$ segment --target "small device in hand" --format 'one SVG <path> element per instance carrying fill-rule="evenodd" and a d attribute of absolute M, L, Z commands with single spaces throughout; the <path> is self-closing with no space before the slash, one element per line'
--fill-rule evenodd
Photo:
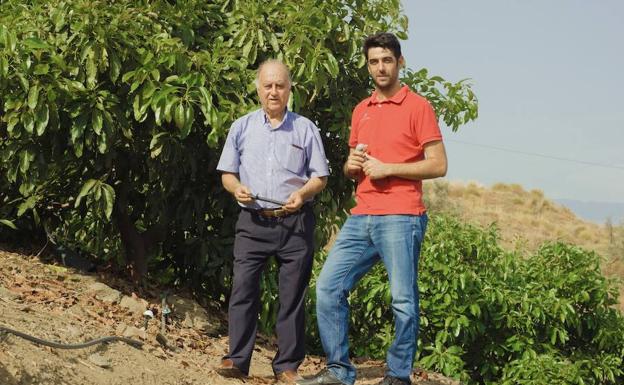
<path fill-rule="evenodd" d="M 367 149 L 368 145 L 363 143 L 358 143 L 356 146 L 355 151 L 361 152 L 365 152 Z"/>

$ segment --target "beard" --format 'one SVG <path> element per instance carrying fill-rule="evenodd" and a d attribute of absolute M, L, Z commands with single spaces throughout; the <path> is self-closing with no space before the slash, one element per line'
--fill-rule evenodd
<path fill-rule="evenodd" d="M 398 77 L 398 76 L 390 76 L 380 82 L 377 78 L 378 77 L 373 77 L 373 82 L 376 88 L 381 91 L 389 91 L 393 89 L 399 84 Z"/>

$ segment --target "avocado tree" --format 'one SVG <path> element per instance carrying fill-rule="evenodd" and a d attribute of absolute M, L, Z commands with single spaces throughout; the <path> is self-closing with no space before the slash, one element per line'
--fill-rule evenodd
<path fill-rule="evenodd" d="M 68 0 L 34 1 L 6 0 L 0 8 L 0 205 L 0 235 L 25 237 L 40 234 L 106 260 L 115 259 L 129 268 L 136 280 L 151 272 L 161 280 L 198 284 L 218 297 L 226 292 L 236 204 L 222 189 L 215 167 L 230 124 L 241 115 L 258 108 L 253 80 L 259 63 L 268 58 L 281 58 L 292 70 L 293 83 L 291 109 L 311 118 L 320 128 L 333 175 L 316 208 L 319 220 L 318 245 L 325 244 L 334 224 L 340 221 L 351 202 L 352 184 L 341 177 L 352 107 L 372 89 L 360 49 L 364 36 L 379 31 L 391 31 L 405 39 L 408 19 L 402 14 L 399 0 L 382 1 L 340 0 L 262 1 L 258 0 L 176 1 L 119 0 L 115 1 Z M 431 100 L 441 119 L 454 130 L 477 115 L 476 98 L 465 82 L 451 84 L 424 71 L 406 71 L 405 81 Z"/>

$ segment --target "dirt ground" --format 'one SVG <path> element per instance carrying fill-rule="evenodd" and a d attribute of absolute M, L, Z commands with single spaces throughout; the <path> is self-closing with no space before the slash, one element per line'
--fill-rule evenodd
<path fill-rule="evenodd" d="M 156 289 L 144 289 L 140 294 L 132 293 L 130 285 L 122 279 L 110 274 L 98 273 L 88 274 L 54 264 L 43 263 L 37 258 L 0 250 L 0 326 L 17 330 L 42 339 L 69 344 L 80 343 L 105 336 L 124 336 L 144 342 L 140 350 L 119 341 L 85 348 L 68 350 L 47 347 L 30 342 L 9 333 L 0 333 L 0 385 L 46 384 L 55 385 L 85 384 L 120 385 L 271 384 L 275 384 L 270 363 L 276 349 L 270 338 L 259 336 L 252 362 L 250 377 L 245 379 L 227 379 L 218 375 L 214 369 L 227 348 L 225 315 L 215 309 L 202 308 L 193 301 L 180 295 L 168 297 L 172 308 L 164 335 L 167 339 L 163 345 L 155 339 L 161 331 L 161 297 Z M 364 359 L 355 359 L 358 369 L 358 384 L 377 384 L 382 378 L 384 370 L 383 362 Z M 413 377 L 413 383 L 419 385 L 459 385 L 457 382 L 434 373 L 421 372 Z M 323 367 L 323 359 L 318 357 L 307 357 L 300 369 L 304 376 L 314 374 Z M 144 330 L 145 321 L 142 312 L 149 307 L 156 315 Z"/>

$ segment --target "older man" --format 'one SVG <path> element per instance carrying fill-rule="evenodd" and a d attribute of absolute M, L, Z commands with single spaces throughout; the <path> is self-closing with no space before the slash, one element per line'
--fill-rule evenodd
<path fill-rule="evenodd" d="M 287 110 L 291 84 L 289 71 L 281 61 L 269 60 L 260 65 L 255 82 L 262 108 L 235 120 L 230 130 L 217 169 L 222 171 L 222 184 L 232 194 L 242 208 L 236 226 L 233 285 L 229 305 L 229 353 L 223 359 L 218 372 L 225 376 L 236 377 L 248 375 L 257 329 L 257 320 L 260 304 L 260 275 L 268 259 L 275 255 L 279 268 L 279 308 L 276 327 L 278 350 L 272 364 L 275 375 L 282 382 L 291 383 L 298 379 L 297 370 L 305 356 L 304 339 L 304 296 L 309 282 L 314 252 L 313 239 L 315 220 L 311 204 L 313 197 L 325 187 L 329 172 L 319 130 L 309 119 Z"/>

